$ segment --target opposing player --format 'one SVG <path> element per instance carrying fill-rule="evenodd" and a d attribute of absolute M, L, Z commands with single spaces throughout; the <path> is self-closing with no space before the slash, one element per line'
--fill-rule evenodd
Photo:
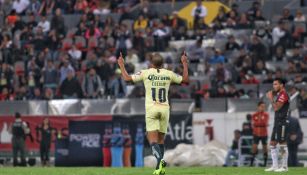
<path fill-rule="evenodd" d="M 273 81 L 273 91 L 269 91 L 266 95 L 267 97 L 270 101 L 271 102 L 275 112 L 274 125 L 272 133 L 270 145 L 272 160 L 272 167 L 264 170 L 267 171 L 284 172 L 288 171 L 288 150 L 286 141 L 287 137 L 288 114 L 289 107 L 290 105 L 289 101 L 289 97 L 286 91 L 284 85 L 285 87 L 284 81 L 278 78 Z M 277 144 L 279 144 L 282 158 L 280 168 L 278 165 L 278 153 Z"/>
<path fill-rule="evenodd" d="M 252 157 L 250 166 L 253 166 L 253 163 L 256 156 L 258 152 L 258 147 L 260 140 L 262 145 L 263 150 L 264 166 L 266 166 L 267 162 L 268 153 L 267 150 L 268 129 L 269 115 L 265 110 L 266 107 L 264 102 L 261 101 L 258 103 L 257 112 L 252 115 L 253 140 L 252 153 Z"/>
<path fill-rule="evenodd" d="M 177 83 L 175 84 L 185 83 L 189 82 L 187 57 L 184 52 L 181 59 L 183 66 L 183 74 L 184 75 L 180 76 L 171 71 L 163 69 L 163 58 L 158 54 L 154 54 L 151 61 L 151 68 L 144 70 L 133 75 L 129 75 L 126 71 L 124 64 L 124 60 L 121 53 L 118 59 L 118 64 L 121 70 L 124 80 L 129 81 L 138 82 L 143 81 L 145 88 L 146 93 L 145 98 L 146 119 L 145 120 L 146 124 L 147 138 L 150 144 L 153 154 L 157 160 L 156 169 L 153 174 L 156 175 L 161 175 L 165 174 L 165 169 L 166 163 L 163 159 L 164 151 L 164 138 L 167 131 L 169 120 L 170 109 L 168 99 L 168 93 L 171 83 Z"/>

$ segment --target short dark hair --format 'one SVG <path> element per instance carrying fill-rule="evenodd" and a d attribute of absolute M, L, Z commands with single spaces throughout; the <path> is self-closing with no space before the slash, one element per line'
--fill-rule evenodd
<path fill-rule="evenodd" d="M 241 131 L 237 129 L 233 131 L 235 132 L 234 133 L 242 134 L 241 133 Z"/>
<path fill-rule="evenodd" d="M 16 119 L 21 118 L 21 115 L 18 111 L 17 113 L 16 111 L 15 116 Z"/>
<path fill-rule="evenodd" d="M 258 107 L 259 106 L 263 104 L 266 104 L 262 101 L 259 101 L 258 103 Z"/>
<path fill-rule="evenodd" d="M 275 78 L 274 81 L 278 81 L 280 84 L 285 85 L 285 81 L 281 78 Z"/>

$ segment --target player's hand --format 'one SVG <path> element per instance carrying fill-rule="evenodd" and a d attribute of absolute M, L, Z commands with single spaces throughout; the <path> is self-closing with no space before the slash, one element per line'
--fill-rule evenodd
<path fill-rule="evenodd" d="M 124 60 L 121 52 L 120 51 L 120 55 L 117 61 L 119 66 L 121 67 L 124 66 L 125 62 L 124 64 Z"/>
<path fill-rule="evenodd" d="M 184 51 L 181 57 L 181 60 L 182 64 L 187 64 L 188 63 L 188 59 L 185 51 Z"/>
<path fill-rule="evenodd" d="M 274 92 L 270 91 L 268 92 L 267 92 L 266 96 L 271 102 L 273 99 L 273 93 Z"/>

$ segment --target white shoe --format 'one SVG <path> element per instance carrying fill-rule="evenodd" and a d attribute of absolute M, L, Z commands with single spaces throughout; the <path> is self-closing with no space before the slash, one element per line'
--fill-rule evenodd
<path fill-rule="evenodd" d="M 278 170 L 278 167 L 273 167 L 273 166 L 264 170 L 266 171 L 264 172 L 270 172 Z"/>
<path fill-rule="evenodd" d="M 276 168 L 275 172 L 287 172 L 288 170 L 288 168 L 286 167 L 281 167 L 277 169 Z"/>

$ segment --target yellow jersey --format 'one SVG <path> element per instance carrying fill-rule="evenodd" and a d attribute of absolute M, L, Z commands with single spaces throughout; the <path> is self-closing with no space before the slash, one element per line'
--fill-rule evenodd
<path fill-rule="evenodd" d="M 168 96 L 169 88 L 172 82 L 173 83 L 180 84 L 182 81 L 182 76 L 178 75 L 175 73 L 171 71 L 165 69 L 161 69 L 149 68 L 151 69 L 146 69 L 139 72 L 133 75 L 132 74 L 132 78 L 133 82 L 138 82 L 143 81 L 145 88 L 145 107 L 146 109 L 155 105 L 156 104 L 160 104 L 169 106 Z"/>

